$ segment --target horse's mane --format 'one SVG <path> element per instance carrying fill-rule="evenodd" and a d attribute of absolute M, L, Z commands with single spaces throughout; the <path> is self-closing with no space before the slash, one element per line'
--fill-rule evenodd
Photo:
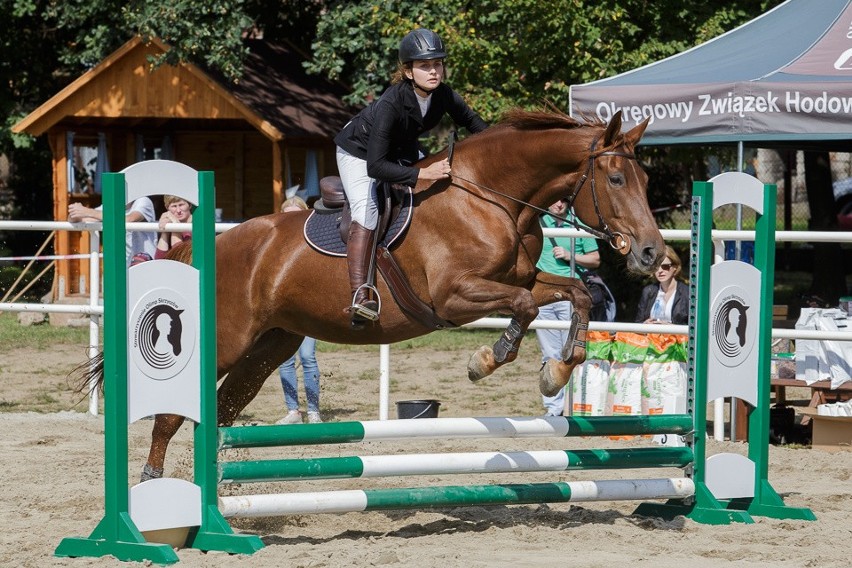
<path fill-rule="evenodd" d="M 556 109 L 533 111 L 517 108 L 513 108 L 505 112 L 498 124 L 517 129 L 526 130 L 539 130 L 555 128 L 573 129 L 585 126 L 601 126 L 606 125 L 601 120 L 584 118 L 583 122 L 579 121 Z"/>

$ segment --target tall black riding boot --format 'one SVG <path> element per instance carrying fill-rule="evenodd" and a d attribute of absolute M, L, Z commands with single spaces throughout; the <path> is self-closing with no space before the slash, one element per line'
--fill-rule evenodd
<path fill-rule="evenodd" d="M 375 321 L 379 319 L 379 304 L 376 298 L 378 297 L 374 284 L 371 280 L 374 251 L 373 241 L 375 230 L 368 229 L 353 221 L 350 226 L 347 247 L 347 255 L 351 292 L 352 290 L 351 318 L 352 328 L 361 329 L 367 321 Z M 376 295 L 371 297 L 371 292 Z"/>

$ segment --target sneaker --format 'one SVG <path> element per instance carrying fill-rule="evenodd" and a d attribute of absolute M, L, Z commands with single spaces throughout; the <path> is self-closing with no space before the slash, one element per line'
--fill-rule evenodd
<path fill-rule="evenodd" d="M 313 411 L 309 411 L 307 414 L 307 422 L 310 423 L 321 423 L 323 422 L 320 416 L 319 412 Z"/>
<path fill-rule="evenodd" d="M 284 417 L 275 423 L 279 425 L 290 424 L 298 424 L 302 423 L 302 413 L 298 410 L 290 410 L 285 417 Z"/>

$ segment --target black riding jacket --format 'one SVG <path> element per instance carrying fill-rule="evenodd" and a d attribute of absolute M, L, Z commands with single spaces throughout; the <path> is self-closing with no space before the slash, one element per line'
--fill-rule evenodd
<path fill-rule="evenodd" d="M 442 83 L 433 91 L 430 105 L 426 115 L 422 116 L 411 81 L 403 81 L 388 88 L 380 98 L 361 110 L 335 137 L 335 143 L 353 156 L 366 160 L 368 173 L 371 178 L 411 186 L 416 184 L 419 172 L 418 168 L 400 165 L 400 161 L 414 163 L 418 161 L 419 136 L 437 125 L 444 114 L 449 114 L 455 123 L 474 133 L 484 130 L 488 125 L 450 87 Z"/>

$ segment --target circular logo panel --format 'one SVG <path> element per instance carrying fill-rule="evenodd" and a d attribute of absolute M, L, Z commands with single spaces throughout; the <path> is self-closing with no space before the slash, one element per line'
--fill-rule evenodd
<path fill-rule="evenodd" d="M 194 352 L 196 331 L 195 327 L 196 315 L 188 301 L 174 289 L 158 288 L 149 291 L 140 298 L 133 310 L 130 320 L 131 326 L 130 350 L 132 362 L 147 376 L 156 380 L 166 380 L 176 376 L 186 365 Z"/>
<path fill-rule="evenodd" d="M 715 298 L 711 306 L 711 335 L 712 351 L 716 358 L 724 365 L 728 367 L 735 367 L 741 364 L 751 352 L 755 343 L 756 330 L 758 326 L 759 306 L 753 302 L 751 297 L 744 288 L 736 285 L 730 285 L 722 289 Z"/>

